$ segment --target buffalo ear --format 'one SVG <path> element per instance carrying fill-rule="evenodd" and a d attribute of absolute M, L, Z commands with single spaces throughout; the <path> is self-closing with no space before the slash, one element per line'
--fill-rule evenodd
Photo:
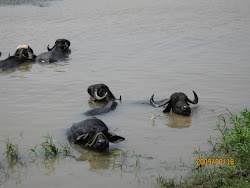
<path fill-rule="evenodd" d="M 77 143 L 81 142 L 85 142 L 88 136 L 89 136 L 88 132 L 87 134 L 85 134 L 78 136 L 74 143 L 76 144 Z"/>
<path fill-rule="evenodd" d="M 113 143 L 117 143 L 122 141 L 126 139 L 122 137 L 117 135 L 114 133 L 108 131 L 105 135 L 109 141 L 109 142 Z"/>

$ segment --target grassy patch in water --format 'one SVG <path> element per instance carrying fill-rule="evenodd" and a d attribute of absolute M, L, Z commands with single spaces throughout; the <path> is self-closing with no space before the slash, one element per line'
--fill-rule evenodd
<path fill-rule="evenodd" d="M 19 158 L 19 150 L 18 148 L 19 144 L 11 142 L 9 136 L 5 142 L 4 140 L 6 147 L 6 152 L 3 154 L 7 156 L 6 157 L 11 159 L 12 160 L 18 160 Z"/>
<path fill-rule="evenodd" d="M 24 150 L 19 148 L 21 142 L 19 141 L 18 143 L 14 140 L 18 138 L 16 138 L 12 139 L 8 137 L 4 140 L 2 140 L 2 143 L 5 143 L 6 149 L 6 151 L 2 154 L 6 157 L 4 158 L 0 158 L 0 186 L 10 179 L 15 179 L 16 182 L 21 182 L 22 177 L 21 174 L 25 171 L 26 167 L 27 167 L 26 162 L 28 162 L 25 154 L 23 155 Z M 71 156 L 71 150 L 69 145 L 64 143 L 56 142 L 54 141 L 50 135 L 46 135 L 48 136 L 44 136 L 45 140 L 45 141 L 40 144 L 40 148 L 38 149 L 37 150 L 37 145 L 33 148 L 28 150 L 30 153 L 29 157 L 34 161 L 33 156 L 37 157 L 38 155 L 43 157 L 45 162 L 44 161 L 44 165 L 46 165 L 46 161 L 50 160 L 49 164 L 51 165 L 51 161 L 53 161 L 57 159 L 59 160 L 61 156 L 65 157 L 67 156 Z M 21 132 L 20 137 L 23 138 Z"/>
<path fill-rule="evenodd" d="M 54 141 L 50 135 L 45 136 L 42 138 L 45 138 L 45 141 L 40 144 L 41 147 L 39 151 L 36 151 L 37 146 L 34 147 L 36 148 L 30 149 L 29 150 L 30 152 L 36 155 L 41 154 L 45 154 L 43 155 L 47 158 L 51 157 L 55 157 L 61 154 L 65 156 L 69 156 L 71 152 L 70 146 L 68 144 L 57 142 Z"/>
<path fill-rule="evenodd" d="M 212 152 L 209 154 L 197 150 L 194 152 L 197 156 L 197 160 L 194 167 L 193 172 L 186 177 L 178 180 L 176 179 L 168 179 L 160 174 L 156 181 L 156 187 L 164 188 L 169 187 L 238 187 L 250 187 L 250 161 L 249 157 L 250 155 L 249 151 L 250 147 L 250 112 L 246 109 L 237 116 L 233 116 L 229 111 L 230 117 L 228 121 L 224 116 L 220 116 L 219 122 L 217 122 L 216 126 L 216 130 L 220 131 L 222 137 L 213 142 L 211 136 L 208 141 L 212 146 Z"/>

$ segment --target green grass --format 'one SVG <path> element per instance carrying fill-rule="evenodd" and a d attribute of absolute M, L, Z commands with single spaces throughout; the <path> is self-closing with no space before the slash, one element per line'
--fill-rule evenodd
<path fill-rule="evenodd" d="M 4 140 L 6 147 L 6 152 L 3 154 L 7 156 L 6 157 L 12 160 L 18 160 L 19 158 L 19 147 L 18 149 L 19 144 L 11 142 L 9 136 L 5 142 Z"/>
<path fill-rule="evenodd" d="M 250 146 L 250 112 L 246 109 L 238 115 L 235 116 L 230 113 L 230 116 L 227 120 L 224 116 L 220 116 L 219 122 L 216 123 L 216 130 L 220 131 L 221 137 L 214 142 L 211 136 L 208 140 L 208 143 L 210 143 L 212 147 L 212 151 L 208 154 L 199 150 L 195 150 L 194 154 L 197 156 L 197 159 L 211 159 L 211 161 L 217 161 L 217 164 L 210 165 L 206 165 L 202 164 L 197 165 L 197 161 L 195 161 L 195 165 L 192 172 L 186 177 L 179 179 L 168 179 L 163 176 L 159 176 L 156 180 L 157 184 L 156 187 L 164 188 L 171 187 L 205 187 L 207 188 L 220 187 L 224 188 L 229 187 L 250 187 L 250 162 L 249 158 L 250 154 L 249 152 Z"/>
<path fill-rule="evenodd" d="M 47 158 L 59 156 L 61 154 L 65 156 L 69 156 L 71 154 L 71 150 L 69 145 L 64 143 L 56 142 L 54 141 L 50 135 L 45 136 L 42 138 L 45 138 L 45 141 L 40 144 L 41 147 L 39 151 L 35 150 L 37 149 L 37 146 L 31 149 L 28 150 L 35 155 L 42 154 Z"/>
<path fill-rule="evenodd" d="M 176 182 L 174 178 L 168 178 L 170 179 L 163 177 L 165 176 L 160 175 L 160 176 L 156 178 L 156 187 L 159 188 L 169 188 L 176 187 Z"/>

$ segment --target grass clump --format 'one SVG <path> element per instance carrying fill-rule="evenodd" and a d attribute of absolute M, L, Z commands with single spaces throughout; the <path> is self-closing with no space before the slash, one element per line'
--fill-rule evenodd
<path fill-rule="evenodd" d="M 156 187 L 159 188 L 171 188 L 176 187 L 176 183 L 174 178 L 170 178 L 168 179 L 163 176 L 160 176 L 156 178 L 156 183 L 157 183 Z"/>
<path fill-rule="evenodd" d="M 206 154 L 205 152 L 195 151 L 197 158 L 196 165 L 192 173 L 187 176 L 188 177 L 183 178 L 176 184 L 177 180 L 169 179 L 164 178 L 160 176 L 156 179 L 157 183 L 157 187 L 163 188 L 168 187 L 227 187 L 250 187 L 250 161 L 249 157 L 250 155 L 249 151 L 250 147 L 250 112 L 246 109 L 238 115 L 234 116 L 230 112 L 229 119 L 227 119 L 223 116 L 219 116 L 219 122 L 216 123 L 216 130 L 220 131 L 221 137 L 214 142 L 213 142 L 211 136 L 208 141 L 212 146 L 212 150 L 210 154 Z M 207 159 L 205 163 L 197 163 L 198 159 L 202 159 L 200 158 Z"/>
<path fill-rule="evenodd" d="M 30 149 L 30 152 L 36 155 L 41 154 L 39 153 L 44 154 L 45 157 L 47 158 L 59 156 L 61 154 L 65 156 L 69 156 L 71 154 L 71 150 L 69 145 L 64 143 L 56 142 L 54 141 L 50 135 L 45 136 L 42 138 L 45 138 L 45 141 L 40 144 L 41 147 L 39 151 L 37 152 L 36 150 L 37 146 L 34 147 L 36 148 Z"/>
<path fill-rule="evenodd" d="M 250 147 L 250 111 L 249 113 L 247 109 L 246 110 L 240 113 L 240 115 L 236 116 L 231 116 L 230 120 L 233 125 L 235 125 L 231 128 L 228 128 L 225 118 L 223 116 L 222 119 L 223 125 L 220 124 L 220 122 L 216 124 L 218 130 L 222 133 L 222 138 L 218 140 L 218 143 L 216 149 L 217 153 L 221 153 L 225 156 L 227 156 L 233 158 L 236 162 L 237 167 L 243 169 L 250 170 L 249 165 L 250 165 L 250 161 L 249 157 L 250 155 L 249 151 Z"/>
<path fill-rule="evenodd" d="M 11 159 L 12 160 L 18 160 L 19 158 L 19 150 L 18 148 L 19 144 L 11 142 L 9 136 L 5 142 L 6 148 L 6 152 L 3 154 L 7 156 L 6 157 Z"/>

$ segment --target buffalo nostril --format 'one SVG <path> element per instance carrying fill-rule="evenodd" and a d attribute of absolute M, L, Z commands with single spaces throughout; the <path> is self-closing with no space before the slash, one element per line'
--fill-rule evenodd
<path fill-rule="evenodd" d="M 188 106 L 183 106 L 183 108 L 181 109 L 186 110 L 190 110 L 190 107 Z"/>
<path fill-rule="evenodd" d="M 101 142 L 100 140 L 95 143 L 99 144 L 101 143 Z"/>
<path fill-rule="evenodd" d="M 107 141 L 105 140 L 99 140 L 95 143 L 100 144 L 107 144 Z"/>
<path fill-rule="evenodd" d="M 105 140 L 101 142 L 104 144 L 107 144 L 107 141 Z"/>

